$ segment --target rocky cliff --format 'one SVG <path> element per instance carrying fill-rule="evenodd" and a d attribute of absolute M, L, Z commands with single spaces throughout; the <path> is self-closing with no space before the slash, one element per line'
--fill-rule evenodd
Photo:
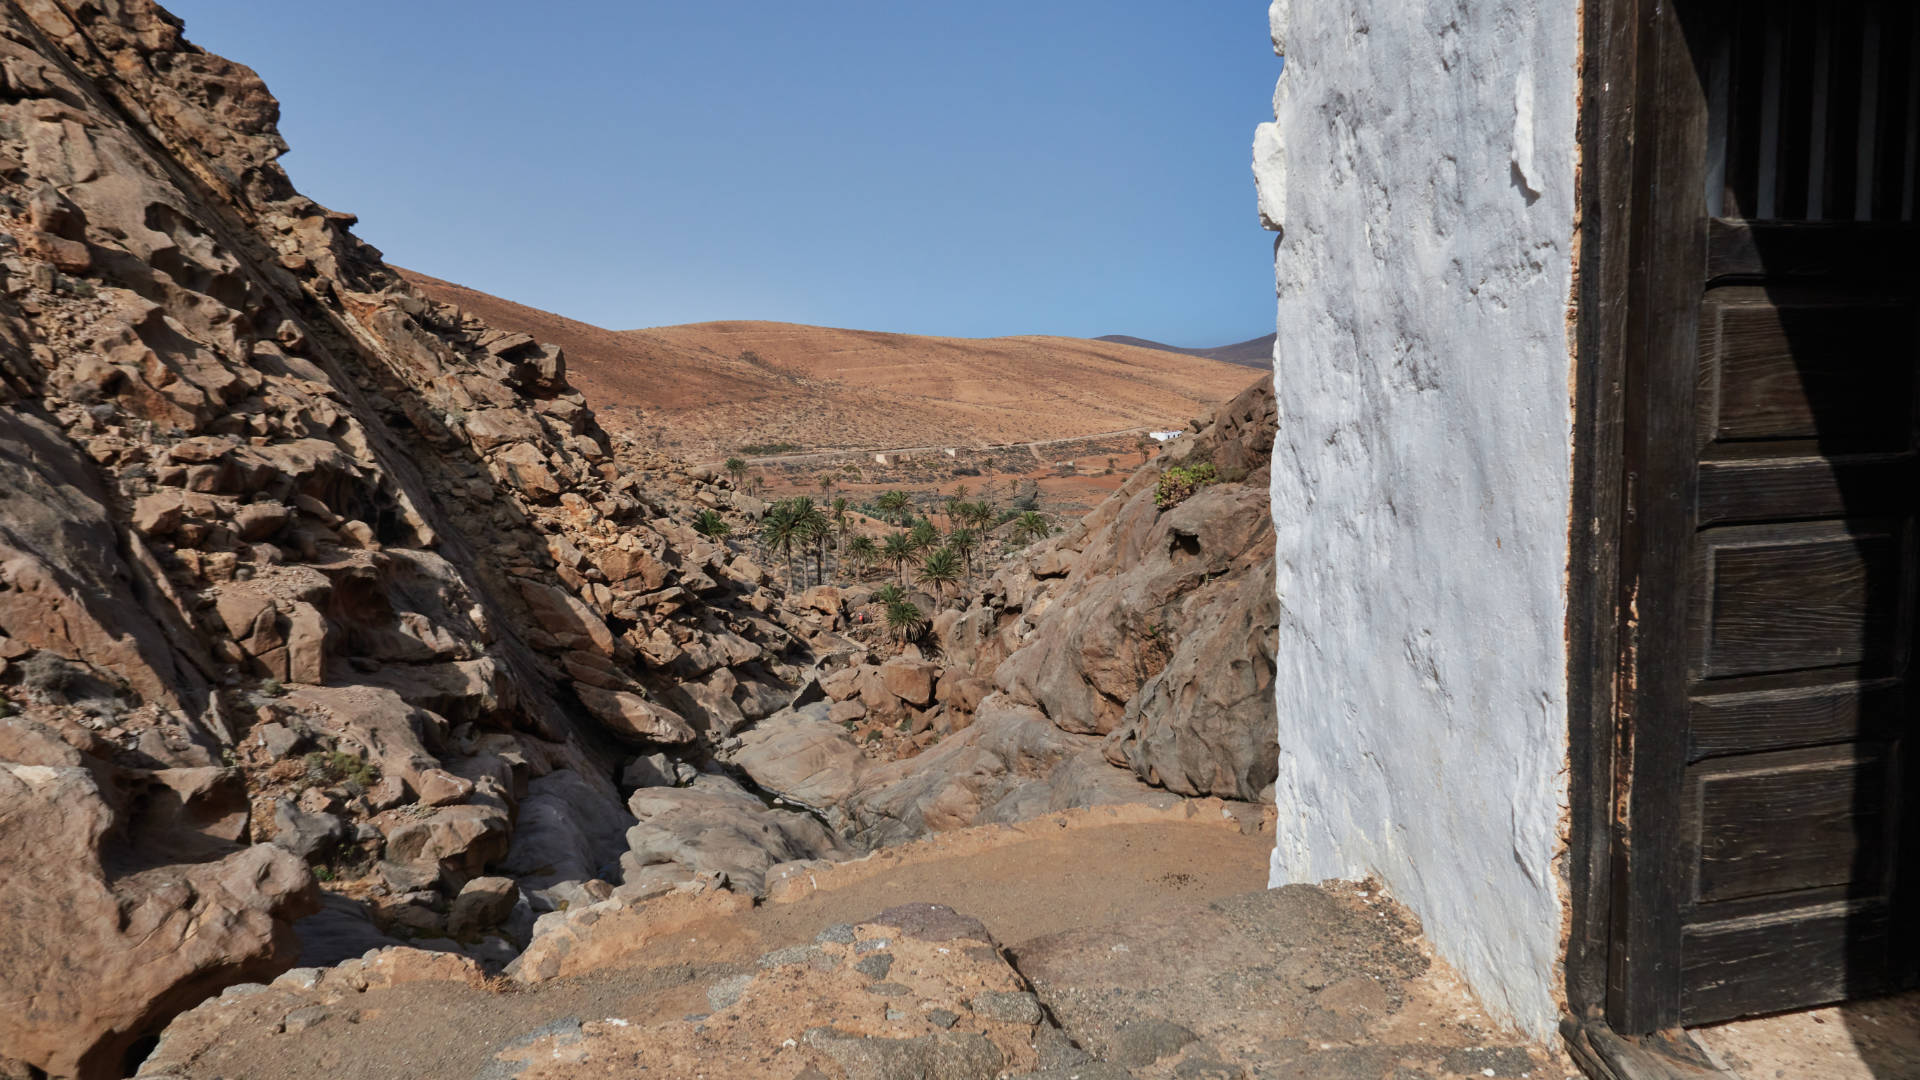
<path fill-rule="evenodd" d="M 354 220 L 297 194 L 281 167 L 276 103 L 253 72 L 190 45 L 175 18 L 146 0 L 25 0 L 0 5 L 0 904 L 0 1074 L 119 1075 L 170 1016 L 230 983 L 408 938 L 498 961 L 524 945 L 533 917 L 591 879 L 616 880 L 623 855 L 656 881 L 693 876 L 684 851 L 655 844 L 633 855 L 626 791 L 647 778 L 682 779 L 739 725 L 785 706 L 812 664 L 807 619 L 787 613 L 753 564 L 690 529 L 691 510 L 713 506 L 743 521 L 752 503 L 607 437 L 568 380 L 562 352 L 421 297 L 348 230 Z M 715 774 L 708 780 L 745 828 L 785 830 L 779 858 L 833 854 L 841 842 L 804 815 L 771 810 Z"/>
<path fill-rule="evenodd" d="M 932 832 L 1112 802 L 1165 801 L 1179 795 L 1268 802 L 1276 770 L 1273 642 L 1278 616 L 1267 477 L 1277 418 L 1270 380 L 1262 378 L 1145 465 L 1085 519 L 1001 567 L 967 603 L 934 612 L 929 639 L 892 658 L 884 653 L 829 656 L 819 702 L 760 721 L 728 755 L 763 786 L 823 811 L 863 846 L 892 844 Z M 892 752 L 876 755 L 841 730 L 875 721 Z"/>

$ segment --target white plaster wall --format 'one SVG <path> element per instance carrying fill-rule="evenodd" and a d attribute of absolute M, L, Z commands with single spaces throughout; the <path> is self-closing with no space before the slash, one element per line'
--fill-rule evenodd
<path fill-rule="evenodd" d="M 1277 247 L 1279 432 L 1272 473 L 1281 607 L 1277 687 L 1280 754 L 1273 884 L 1376 875 L 1420 916 L 1433 946 L 1465 975 L 1490 1009 L 1540 1039 L 1552 1033 L 1562 997 L 1561 829 L 1567 732 L 1564 628 L 1570 476 L 1570 342 L 1567 327 L 1574 208 L 1577 0 L 1284 0 L 1274 5 L 1275 46 L 1286 58 L 1275 99 L 1276 125 L 1262 125 L 1254 147 L 1262 219 L 1284 232 Z"/>

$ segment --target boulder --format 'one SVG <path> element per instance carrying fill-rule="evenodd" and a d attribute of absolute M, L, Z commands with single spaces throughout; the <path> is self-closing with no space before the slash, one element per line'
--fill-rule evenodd
<path fill-rule="evenodd" d="M 614 876 L 620 856 L 625 849 L 625 832 L 635 821 L 611 784 L 599 777 L 590 777 L 571 769 L 559 769 L 530 781 L 527 795 L 521 800 L 510 847 L 499 867 L 523 880 L 531 889 L 562 881 L 583 881 Z"/>
<path fill-rule="evenodd" d="M 663 752 L 633 758 L 623 769 L 621 777 L 621 786 L 628 789 L 647 787 L 672 786 L 676 783 L 677 773 L 672 760 Z"/>
<path fill-rule="evenodd" d="M 645 868 L 673 862 L 695 873 L 722 872 L 735 890 L 758 895 L 763 889 L 766 870 L 781 862 L 845 855 L 840 839 L 812 816 L 799 812 L 770 809 L 754 796 L 732 785 L 710 785 L 687 788 L 642 788 L 632 795 L 627 804 L 637 823 L 626 832 L 629 852 L 620 859 L 623 871 L 630 880 Z"/>
<path fill-rule="evenodd" d="M 46 729 L 16 718 L 0 720 L 0 869 L 0 982 L 24 995 L 0 1013 L 0 1064 L 11 1058 L 54 1076 L 101 1078 L 122 1076 L 123 1058 L 133 1045 L 158 1031 L 172 1017 L 231 984 L 269 979 L 295 961 L 294 920 L 316 909 L 313 879 L 299 857 L 270 845 L 207 851 L 197 837 L 190 846 L 204 853 L 199 862 L 166 862 L 163 847 L 149 833 L 136 848 L 121 812 L 129 775 L 98 759 L 82 755 Z"/>
<path fill-rule="evenodd" d="M 748 774 L 759 787 L 806 806 L 822 810 L 840 803 L 857 784 L 869 763 L 841 725 L 831 720 L 832 705 L 822 702 L 797 710 L 787 710 L 766 718 L 740 734 L 741 746 L 733 753 L 732 762 Z"/>
<path fill-rule="evenodd" d="M 555 639 L 563 648 L 577 650 L 592 650 L 604 655 L 611 655 L 614 649 L 613 635 L 604 622 L 590 607 L 573 595 L 552 585 L 522 580 L 519 589 L 538 625 Z"/>
<path fill-rule="evenodd" d="M 447 933 L 455 939 L 468 939 L 476 936 L 481 932 L 499 926 L 510 917 L 519 898 L 518 888 L 510 877 L 482 877 L 466 882 L 450 906 L 447 918 Z"/>
<path fill-rule="evenodd" d="M 922 661 L 896 657 L 882 665 L 879 670 L 880 681 L 886 692 L 902 702 L 918 707 L 923 707 L 933 702 L 934 679 L 937 669 L 935 665 Z"/>
<path fill-rule="evenodd" d="M 487 867 L 508 854 L 511 829 L 507 810 L 495 806 L 457 805 L 438 809 L 426 817 L 408 816 L 386 832 L 386 857 L 389 862 L 435 869 L 442 880 L 462 881 L 482 874 Z"/>
<path fill-rule="evenodd" d="M 234 512 L 233 526 L 240 539 L 247 542 L 256 542 L 269 539 L 287 525 L 291 518 L 291 512 L 287 506 L 278 502 L 264 501 L 247 504 Z"/>
<path fill-rule="evenodd" d="M 575 690 L 583 705 L 610 732 L 626 741 L 672 745 L 683 745 L 694 740 L 696 733 L 683 717 L 674 711 L 631 692 L 606 690 L 576 682 Z"/>
<path fill-rule="evenodd" d="M 275 801 L 272 843 L 306 861 L 316 861 L 327 856 L 350 835 L 350 830 L 342 819 L 332 813 L 304 811 L 293 800 L 283 799 Z"/>

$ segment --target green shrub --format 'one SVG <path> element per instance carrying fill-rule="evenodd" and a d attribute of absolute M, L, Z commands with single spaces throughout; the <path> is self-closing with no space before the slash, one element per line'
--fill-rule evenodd
<path fill-rule="evenodd" d="M 314 783 L 323 784 L 347 783 L 363 789 L 371 788 L 380 779 L 380 770 L 376 764 L 341 751 L 316 751 L 306 755 L 302 760 L 306 767 L 307 778 Z"/>
<path fill-rule="evenodd" d="M 1161 476 L 1157 484 L 1155 498 L 1156 506 L 1165 509 L 1179 504 L 1203 488 L 1219 482 L 1220 478 L 1211 462 L 1188 466 L 1171 466 Z"/>

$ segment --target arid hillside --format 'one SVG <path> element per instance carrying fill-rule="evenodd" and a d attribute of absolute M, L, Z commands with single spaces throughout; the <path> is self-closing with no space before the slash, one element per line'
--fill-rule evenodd
<path fill-rule="evenodd" d="M 1273 366 L 1273 355 L 1277 334 L 1270 333 L 1264 336 L 1229 345 L 1210 348 L 1187 348 L 1125 335 L 1106 335 L 1094 340 L 1104 343 L 1132 346 L 1204 358 L 1236 365 L 1270 371 Z"/>
<path fill-rule="evenodd" d="M 522 331 L 566 349 L 571 375 L 607 428 L 689 460 L 717 459 L 746 446 L 789 445 L 800 450 L 1002 445 L 1156 427 L 1179 427 L 1239 392 L 1246 379 L 1244 368 L 1207 359 L 1107 342 L 1040 336 L 985 339 L 938 338 L 766 322 L 719 322 L 612 332 L 410 271 L 407 277 L 426 294 L 497 326 Z"/>

